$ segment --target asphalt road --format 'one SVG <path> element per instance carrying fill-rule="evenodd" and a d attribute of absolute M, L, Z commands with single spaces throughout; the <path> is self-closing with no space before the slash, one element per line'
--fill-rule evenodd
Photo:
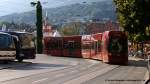
<path fill-rule="evenodd" d="M 76 58 L 54 57 L 48 56 L 41 56 L 39 55 L 37 59 L 33 60 L 26 60 L 26 62 L 29 62 L 29 64 L 25 64 L 22 66 L 16 66 L 0 70 L 0 84 L 142 84 L 145 79 L 146 75 L 145 75 L 147 70 L 146 67 L 146 62 L 140 59 L 132 59 L 129 61 L 129 65 L 125 66 L 117 65 L 111 65 L 103 63 L 99 61 L 93 60 L 84 59 Z"/>

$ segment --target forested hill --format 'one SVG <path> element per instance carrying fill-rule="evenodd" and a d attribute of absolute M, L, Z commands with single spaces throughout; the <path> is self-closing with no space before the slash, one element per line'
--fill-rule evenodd
<path fill-rule="evenodd" d="M 48 14 L 49 21 L 53 24 L 61 24 L 73 21 L 74 20 L 83 21 L 87 21 L 92 19 L 97 20 L 110 19 L 114 21 L 116 20 L 115 10 L 112 0 L 107 0 L 105 1 L 101 1 L 85 3 L 86 2 L 80 3 L 78 3 L 65 6 L 54 8 L 50 8 L 46 9 Z M 18 14 L 13 14 L 1 17 L 0 18 L 1 23 L 3 21 L 4 21 L 22 23 L 22 22 L 30 24 L 35 24 L 35 11 L 29 11 L 31 12 L 27 12 Z M 45 14 L 45 10 L 44 8 L 43 15 L 44 16 Z"/>

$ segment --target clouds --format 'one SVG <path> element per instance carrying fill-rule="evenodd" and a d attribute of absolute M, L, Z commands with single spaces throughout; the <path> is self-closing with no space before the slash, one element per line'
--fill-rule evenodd
<path fill-rule="evenodd" d="M 30 5 L 30 1 L 32 0 L 0 0 L 0 16 L 1 16 L 13 13 L 19 13 L 31 10 L 33 10 L 33 9 Z"/>

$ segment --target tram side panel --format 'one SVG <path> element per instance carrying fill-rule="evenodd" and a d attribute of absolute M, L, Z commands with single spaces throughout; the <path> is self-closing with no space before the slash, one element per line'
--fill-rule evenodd
<path fill-rule="evenodd" d="M 54 56 L 63 56 L 62 51 L 62 38 L 60 37 L 45 37 L 44 40 L 45 47 L 44 50 L 46 54 Z"/>
<path fill-rule="evenodd" d="M 70 57 L 82 57 L 81 52 L 81 36 L 65 36 L 67 37 L 63 37 L 63 48 L 62 53 L 63 51 L 63 56 Z"/>
<path fill-rule="evenodd" d="M 82 38 L 82 57 L 84 58 L 93 59 L 94 56 L 95 58 L 96 52 L 96 48 L 95 50 L 96 46 L 95 48 L 95 42 L 96 42 L 92 36 L 93 35 L 83 35 Z"/>
<path fill-rule="evenodd" d="M 92 56 L 92 59 L 102 60 L 102 48 L 101 50 L 102 46 L 101 47 L 102 39 L 102 33 L 96 33 L 98 34 L 94 34 L 92 35 L 95 40 L 94 44 L 95 54 L 96 55 Z"/>
<path fill-rule="evenodd" d="M 92 52 L 91 48 L 92 46 L 90 41 L 82 41 L 82 58 L 89 58 L 87 59 L 91 58 Z"/>
<path fill-rule="evenodd" d="M 51 38 L 45 37 L 43 38 L 44 44 L 44 51 L 43 49 L 45 55 L 46 54 L 50 54 L 48 51 L 48 46 L 47 48 L 48 44 L 48 40 Z"/>

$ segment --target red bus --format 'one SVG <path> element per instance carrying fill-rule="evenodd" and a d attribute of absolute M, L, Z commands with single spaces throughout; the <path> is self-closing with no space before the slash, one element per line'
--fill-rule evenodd
<path fill-rule="evenodd" d="M 128 62 L 128 43 L 127 36 L 124 32 L 120 31 L 106 31 L 103 33 L 102 40 L 102 50 L 103 62 L 117 64 L 127 64 Z"/>

